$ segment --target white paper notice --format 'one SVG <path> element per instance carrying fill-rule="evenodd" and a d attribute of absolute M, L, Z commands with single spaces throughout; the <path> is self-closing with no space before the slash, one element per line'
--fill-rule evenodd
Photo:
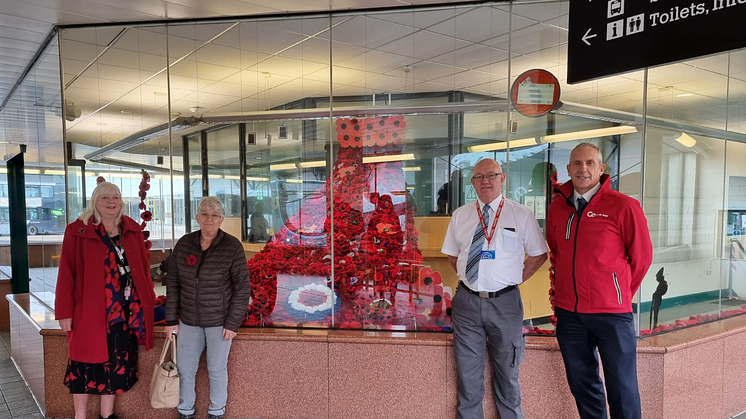
<path fill-rule="evenodd" d="M 542 196 L 536 196 L 534 202 L 534 212 L 537 219 L 546 219 L 546 198 Z"/>

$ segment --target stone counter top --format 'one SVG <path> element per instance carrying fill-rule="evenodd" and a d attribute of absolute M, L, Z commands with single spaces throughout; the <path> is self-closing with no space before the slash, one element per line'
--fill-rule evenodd
<path fill-rule="evenodd" d="M 353 330 L 262 328 L 241 328 L 235 340 L 282 341 L 387 344 L 436 346 L 451 346 L 453 337 L 450 333 L 373 330 Z M 693 326 L 654 336 L 641 337 L 638 341 L 638 353 L 669 353 L 746 331 L 746 316 L 736 316 L 729 318 Z M 19 308 L 25 315 L 36 323 L 42 335 L 64 335 L 50 308 L 30 294 L 11 294 L 6 296 L 7 300 Z M 559 351 L 556 339 L 552 336 L 527 336 L 527 349 Z M 163 326 L 155 326 L 156 338 L 163 333 Z"/>

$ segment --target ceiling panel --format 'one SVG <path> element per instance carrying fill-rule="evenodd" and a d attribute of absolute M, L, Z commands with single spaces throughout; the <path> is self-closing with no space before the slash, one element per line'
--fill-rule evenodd
<path fill-rule="evenodd" d="M 93 24 L 172 19 L 260 15 L 317 10 L 321 11 L 400 6 L 441 2 L 430 0 L 405 1 L 401 0 L 308 0 L 304 1 L 288 0 L 212 0 L 207 2 L 199 0 L 130 0 L 125 4 L 117 0 L 2 0 L 0 10 L 0 62 L 3 79 L 0 83 L 0 104 L 4 101 L 13 83 L 4 79 L 17 80 L 54 25 Z M 276 40 L 286 41 L 293 35 L 282 35 L 275 31 L 298 34 L 313 35 L 324 29 L 327 24 L 327 18 L 303 18 L 293 22 L 276 23 L 277 29 L 273 32 L 264 29 L 272 24 L 266 23 L 262 31 L 254 27 L 254 43 L 274 53 L 277 45 Z M 165 32 L 161 29 L 128 30 L 120 41 L 117 48 L 162 55 L 165 44 L 163 34 L 160 39 L 155 32 Z M 85 31 L 75 30 L 75 35 L 67 34 L 67 50 L 74 51 L 84 47 L 71 41 L 94 45 L 105 46 L 121 28 L 111 27 Z M 226 28 L 230 22 L 211 25 L 187 25 L 169 28 L 173 36 L 189 36 L 192 40 L 205 41 Z M 380 45 L 401 36 L 402 25 L 378 21 L 374 24 L 365 23 L 363 27 L 369 26 L 370 32 L 363 37 L 366 44 L 375 39 Z M 242 31 L 233 30 L 214 41 L 216 45 L 238 46 L 237 39 L 251 44 L 251 38 L 241 38 Z M 180 46 L 174 40 L 171 54 L 179 58 L 196 48 L 196 42 Z M 339 29 L 341 35 L 348 39 L 359 35 L 361 26 L 349 25 Z M 70 59 L 78 58 L 87 63 L 99 52 L 94 47 L 92 51 L 79 51 L 87 57 L 65 55 Z M 420 19 L 426 18 L 429 25 L 439 22 L 438 12 L 419 14 Z"/>
<path fill-rule="evenodd" d="M 169 92 L 173 116 L 221 112 L 244 112 L 267 109 L 308 97 L 326 97 L 332 80 L 336 95 L 429 92 L 456 90 L 504 97 L 513 77 L 528 68 L 548 68 L 562 83 L 563 101 L 637 112 L 642 98 L 643 71 L 571 86 L 566 84 L 568 2 L 514 3 L 512 19 L 507 6 L 475 5 L 424 10 L 375 11 L 356 16 L 340 15 L 333 17 L 331 31 L 327 16 L 271 20 L 172 25 L 168 30 L 170 61 L 179 60 L 170 70 L 170 93 L 165 72 L 149 79 L 166 68 L 166 27 L 70 29 L 63 32 L 64 81 L 80 75 L 65 95 L 83 110 L 83 116 L 70 124 L 72 140 L 102 144 L 167 120 Z M 379 7 L 423 3 L 398 0 L 272 0 L 211 0 L 133 0 L 124 11 L 119 0 L 27 0 L 0 0 L 0 102 L 54 24 L 131 20 L 223 16 L 315 10 Z M 726 93 L 732 103 L 746 103 L 746 81 L 726 92 L 725 73 L 746 79 L 746 53 L 733 53 L 730 60 L 722 55 L 705 57 L 650 71 L 650 106 L 653 112 L 722 126 Z M 55 87 L 56 64 L 52 58 L 44 67 L 40 66 L 34 82 Z M 94 62 L 95 57 L 119 34 L 116 44 Z M 25 106 L 39 106 L 32 97 L 15 103 Z M 329 61 L 334 63 L 330 80 Z M 509 61 L 508 46 L 514 54 Z M 329 54 L 330 36 L 333 52 Z"/>
<path fill-rule="evenodd" d="M 422 61 L 410 66 L 410 71 L 413 78 L 419 81 L 427 81 L 447 76 L 452 76 L 455 71 L 454 67 L 452 66 L 426 61 Z"/>

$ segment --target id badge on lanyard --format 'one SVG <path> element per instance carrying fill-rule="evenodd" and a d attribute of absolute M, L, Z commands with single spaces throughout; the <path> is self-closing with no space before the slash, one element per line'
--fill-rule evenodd
<path fill-rule="evenodd" d="M 487 230 L 487 225 L 485 225 L 483 214 L 479 205 L 478 201 L 474 202 L 476 203 L 477 212 L 484 235 L 489 247 L 494 236 L 504 203 L 504 197 L 500 203 L 497 210 L 495 218 L 492 224 L 492 227 L 488 235 Z M 494 250 L 481 250 L 480 255 L 480 260 L 494 260 L 496 255 Z"/>
<path fill-rule="evenodd" d="M 129 301 L 131 294 L 131 282 L 130 271 L 129 266 L 125 264 L 124 260 L 124 250 L 115 244 L 114 243 L 110 236 L 109 238 L 110 242 L 113 244 L 117 255 L 117 264 L 120 275 L 121 276 L 127 279 L 127 284 L 124 289 L 124 299 Z"/>

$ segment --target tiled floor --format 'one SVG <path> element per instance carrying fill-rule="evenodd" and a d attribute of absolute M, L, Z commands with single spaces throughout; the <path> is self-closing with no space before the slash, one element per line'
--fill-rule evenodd
<path fill-rule="evenodd" d="M 10 340 L 8 332 L 0 332 L 0 419 L 22 418 L 23 419 L 42 419 L 43 417 L 28 388 L 17 370 L 10 357 Z"/>

